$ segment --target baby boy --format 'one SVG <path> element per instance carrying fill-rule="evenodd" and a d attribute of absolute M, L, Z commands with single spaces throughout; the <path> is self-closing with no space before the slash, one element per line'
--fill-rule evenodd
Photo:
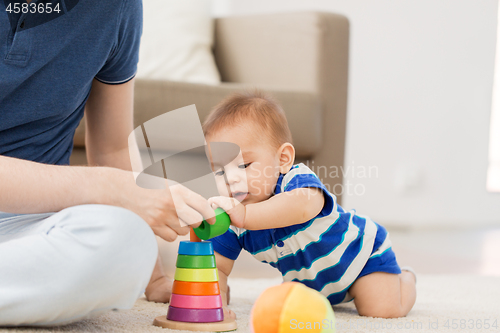
<path fill-rule="evenodd" d="M 238 145 L 241 150 L 240 157 L 224 166 L 213 165 L 217 183 L 221 193 L 230 193 L 230 197 L 221 196 L 210 198 L 209 202 L 213 208 L 220 207 L 228 212 L 232 226 L 226 233 L 212 240 L 215 251 L 223 300 L 226 300 L 227 278 L 241 250 L 245 249 L 257 259 L 276 268 L 281 272 L 284 281 L 298 281 L 322 293 L 332 305 L 353 300 L 360 315 L 386 318 L 403 317 L 410 311 L 416 299 L 415 276 L 412 272 L 401 270 L 396 260 L 386 229 L 365 216 L 358 215 L 353 211 L 346 211 L 336 203 L 336 197 L 328 191 L 313 171 L 303 164 L 294 165 L 295 153 L 290 130 L 283 110 L 273 99 L 259 92 L 233 94 L 215 107 L 204 122 L 203 127 L 207 142 L 230 142 Z"/>

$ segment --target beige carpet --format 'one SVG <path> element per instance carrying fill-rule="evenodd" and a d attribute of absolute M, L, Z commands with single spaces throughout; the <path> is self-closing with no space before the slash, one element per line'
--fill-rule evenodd
<path fill-rule="evenodd" d="M 500 332 L 500 277 L 489 277 L 466 275 L 419 275 L 417 287 L 418 296 L 416 304 L 407 317 L 399 319 L 377 319 L 358 316 L 353 304 L 347 304 L 334 307 L 335 314 L 337 319 L 337 332 L 491 332 Z M 116 312 L 111 312 L 98 318 L 60 327 L 41 328 L 37 329 L 30 328 L 0 329 L 0 333 L 11 332 L 37 332 L 41 333 L 56 332 L 167 332 L 171 330 L 154 327 L 151 323 L 155 317 L 161 315 L 166 315 L 167 305 L 148 302 L 144 299 L 139 299 L 132 310 Z M 265 288 L 280 283 L 278 279 L 232 279 L 230 282 L 232 294 L 231 308 L 235 311 L 238 317 L 238 332 L 249 332 L 248 326 L 249 314 L 253 303 L 256 298 Z M 485 324 L 492 325 L 496 319 L 499 328 L 484 329 Z"/>

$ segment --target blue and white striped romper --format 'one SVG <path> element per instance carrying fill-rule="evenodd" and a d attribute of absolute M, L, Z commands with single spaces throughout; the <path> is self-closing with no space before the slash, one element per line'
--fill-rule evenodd
<path fill-rule="evenodd" d="M 352 300 L 347 291 L 356 279 L 374 272 L 401 273 L 387 233 L 386 229 L 365 216 L 358 215 L 353 211 L 346 211 L 336 203 L 336 197 L 328 191 L 315 174 L 304 164 L 293 165 L 289 173 L 280 175 L 274 193 L 277 194 L 299 188 L 310 187 L 322 189 L 325 197 L 324 208 L 316 217 L 306 222 L 288 227 L 253 231 L 231 226 L 228 232 L 212 240 L 215 251 L 230 259 L 235 260 L 243 248 L 260 261 L 268 263 L 282 273 L 284 281 L 298 281 L 320 292 L 327 297 L 332 305 Z"/>

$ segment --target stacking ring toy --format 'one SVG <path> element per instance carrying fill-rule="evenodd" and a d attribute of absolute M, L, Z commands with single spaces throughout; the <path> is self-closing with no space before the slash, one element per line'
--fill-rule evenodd
<path fill-rule="evenodd" d="M 230 223 L 230 219 L 228 215 L 224 210 L 220 208 L 216 208 L 215 211 L 216 222 L 212 225 L 208 224 L 204 219 L 200 226 L 193 229 L 195 233 L 200 239 L 207 240 L 223 234 L 229 229 Z"/>
<path fill-rule="evenodd" d="M 186 295 L 172 294 L 170 300 L 170 306 L 179 308 L 200 309 L 207 309 L 222 308 L 222 300 L 220 295 L 200 296 Z"/>
<path fill-rule="evenodd" d="M 176 268 L 216 268 L 215 256 L 213 255 L 196 256 L 184 255 L 178 255 L 176 263 Z"/>
<path fill-rule="evenodd" d="M 211 282 L 218 281 L 218 272 L 217 268 L 198 269 L 182 268 L 176 268 L 175 273 L 174 279 L 180 281 Z"/>
<path fill-rule="evenodd" d="M 205 295 L 220 295 L 220 290 L 218 282 L 197 282 L 177 281 L 173 281 L 172 294 L 189 295 L 196 295 L 200 296 Z"/>
<path fill-rule="evenodd" d="M 181 255 L 214 255 L 214 252 L 213 247 L 211 242 L 198 242 L 182 241 L 179 243 L 179 247 L 178 254 Z"/>
<path fill-rule="evenodd" d="M 204 322 L 202 323 L 223 321 L 224 319 L 223 312 L 222 308 L 214 309 L 186 309 L 169 306 L 167 314 L 167 320 L 186 322 Z"/>

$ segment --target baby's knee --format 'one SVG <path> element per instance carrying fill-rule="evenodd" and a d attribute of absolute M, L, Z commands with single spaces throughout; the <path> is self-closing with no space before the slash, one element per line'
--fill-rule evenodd
<path fill-rule="evenodd" d="M 359 315 L 363 316 L 381 318 L 396 318 L 405 317 L 407 314 L 402 307 L 400 303 L 396 302 L 385 302 L 375 307 L 357 307 Z"/>

